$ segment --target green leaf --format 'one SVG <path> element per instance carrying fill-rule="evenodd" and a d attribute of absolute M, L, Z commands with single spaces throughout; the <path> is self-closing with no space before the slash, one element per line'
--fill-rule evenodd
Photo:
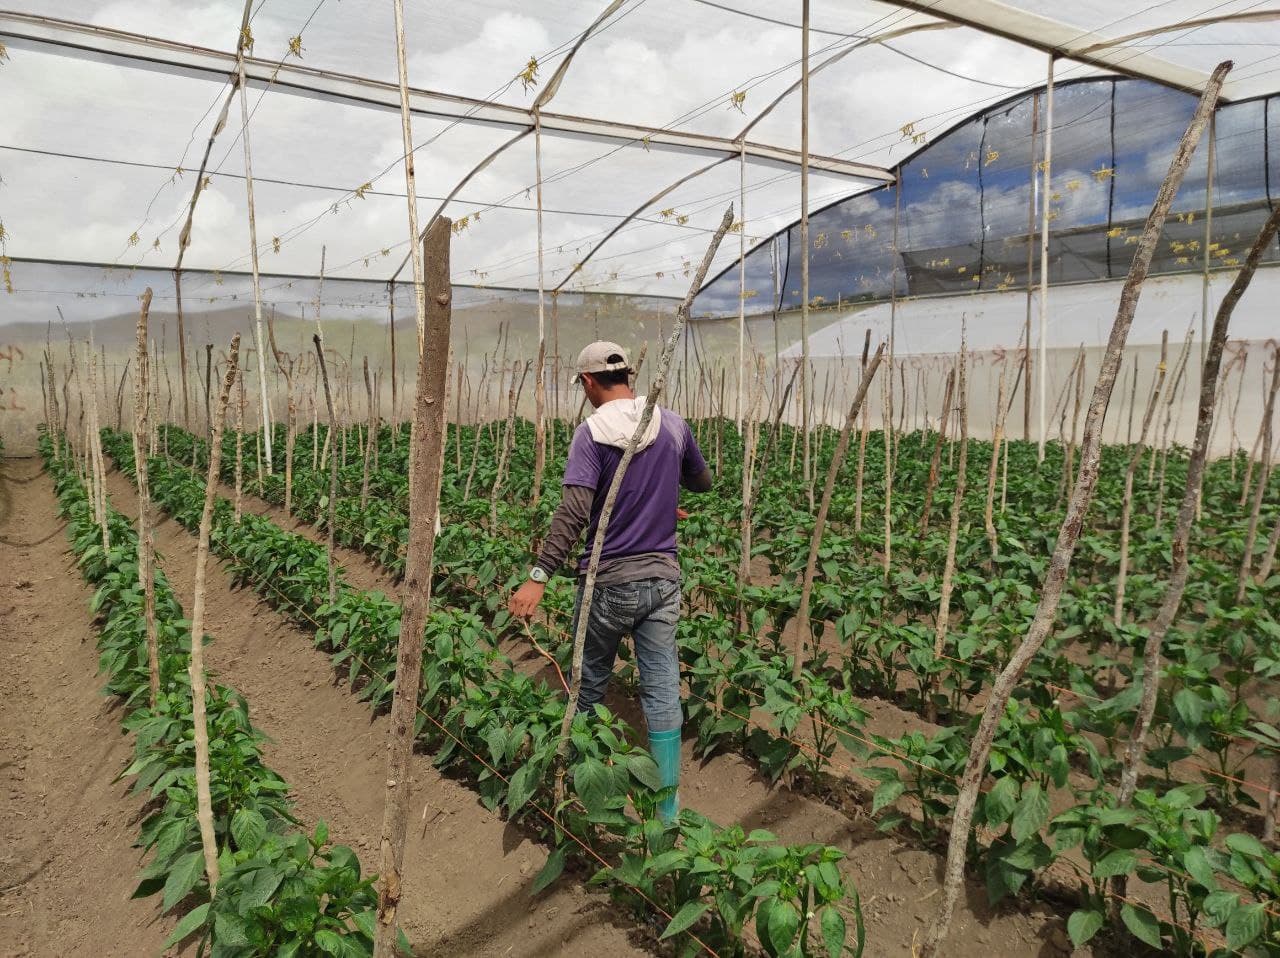
<path fill-rule="evenodd" d="M 1049 798 L 1037 783 L 1031 783 L 1024 788 L 1022 796 L 1013 813 L 1011 827 L 1011 833 L 1015 841 L 1021 842 L 1032 835 L 1037 834 L 1047 821 L 1049 814 Z"/>
<path fill-rule="evenodd" d="M 1104 923 L 1104 916 L 1101 912 L 1093 910 L 1076 910 L 1069 918 L 1067 924 L 1067 932 L 1074 946 L 1079 947 L 1086 943 L 1100 930 Z"/>
<path fill-rule="evenodd" d="M 1121 910 L 1121 917 L 1124 924 L 1135 937 L 1154 948 L 1158 949 L 1162 948 L 1162 937 L 1159 922 L 1151 912 L 1145 909 L 1137 909 L 1126 903 Z"/>
<path fill-rule="evenodd" d="M 1230 891 L 1216 891 L 1206 896 L 1204 903 L 1204 912 L 1214 920 L 1210 924 L 1215 927 L 1223 925 L 1241 904 L 1238 893 Z"/>
<path fill-rule="evenodd" d="M 656 762 L 648 755 L 638 752 L 627 757 L 626 762 L 628 770 L 634 779 L 653 791 L 657 791 L 662 788 L 661 777 Z"/>
<path fill-rule="evenodd" d="M 821 911 L 820 925 L 823 938 L 829 958 L 839 958 L 843 951 L 846 934 L 846 924 L 843 916 L 835 906 L 829 906 Z"/>
<path fill-rule="evenodd" d="M 538 771 L 538 764 L 532 762 L 522 765 L 511 777 L 507 797 L 509 815 L 513 816 L 534 794 Z"/>
<path fill-rule="evenodd" d="M 239 905 L 240 913 L 245 914 L 250 909 L 264 905 L 269 901 L 283 879 L 283 874 L 272 867 L 263 867 L 256 872 L 250 886 L 241 896 Z"/>
<path fill-rule="evenodd" d="M 244 946 L 249 944 L 244 920 L 235 914 L 224 910 L 216 913 L 214 917 L 213 928 L 213 939 L 221 945 L 230 946 Z"/>
<path fill-rule="evenodd" d="M 873 797 L 872 815 L 876 814 L 883 808 L 891 804 L 905 792 L 905 786 L 903 782 L 896 780 L 890 780 L 884 782 L 876 788 Z"/>
<path fill-rule="evenodd" d="M 1266 856 L 1266 848 L 1253 836 L 1242 833 L 1232 833 L 1225 838 L 1225 845 L 1232 850 L 1248 856 L 1260 858 Z"/>
<path fill-rule="evenodd" d="M 788 951 L 799 927 L 799 913 L 795 906 L 787 901 L 776 900 L 768 916 L 767 933 L 776 953 L 780 955 Z"/>
<path fill-rule="evenodd" d="M 1137 868 L 1138 862 L 1137 856 L 1132 850 L 1118 849 L 1109 853 L 1095 863 L 1092 872 L 1093 877 L 1100 880 L 1130 874 Z"/>
<path fill-rule="evenodd" d="M 326 953 L 338 956 L 342 955 L 345 949 L 344 939 L 333 931 L 326 929 L 320 929 L 315 932 L 314 939 L 316 946 Z"/>
<path fill-rule="evenodd" d="M 1189 874 L 1195 881 L 1208 890 L 1214 890 L 1217 886 L 1214 871 L 1202 846 L 1192 846 L 1183 855 L 1182 859 L 1183 865 Z"/>
<path fill-rule="evenodd" d="M 253 809 L 242 807 L 233 815 L 231 825 L 231 833 L 239 850 L 253 852 L 259 848 L 266 834 L 267 828 L 266 821 L 260 813 Z"/>
<path fill-rule="evenodd" d="M 1191 689 L 1183 688 L 1174 695 L 1174 707 L 1186 728 L 1191 729 L 1197 728 L 1203 722 L 1203 700 Z"/>
<path fill-rule="evenodd" d="M 1227 947 L 1233 951 L 1239 951 L 1252 942 L 1263 932 L 1265 905 L 1258 901 L 1240 906 L 1231 914 L 1226 924 Z"/>
<path fill-rule="evenodd" d="M 606 803 L 611 795 L 611 777 L 607 767 L 599 760 L 589 756 L 578 764 L 574 770 L 574 789 L 588 811 L 600 810 Z"/>
<path fill-rule="evenodd" d="M 530 890 L 530 897 L 537 895 L 557 879 L 563 871 L 565 863 L 565 846 L 559 846 L 552 851 L 543 867 L 535 878 Z"/>
<path fill-rule="evenodd" d="M 1017 799 L 1018 783 L 1016 779 L 1011 776 L 1006 776 L 999 779 L 986 796 L 984 802 L 984 810 L 987 824 L 991 829 L 1008 820 L 1015 807 Z"/>
<path fill-rule="evenodd" d="M 710 907 L 710 903 L 696 900 L 686 903 L 672 919 L 660 936 L 660 940 L 666 939 L 686 930 L 696 922 Z"/>
<path fill-rule="evenodd" d="M 166 912 L 185 897 L 194 887 L 204 873 L 203 853 L 200 849 L 188 853 L 177 860 L 169 873 L 165 883 L 162 901 L 162 911 Z"/>
<path fill-rule="evenodd" d="M 167 949 L 178 943 L 204 925 L 211 904 L 206 902 L 189 911 L 175 927 L 163 947 Z"/>

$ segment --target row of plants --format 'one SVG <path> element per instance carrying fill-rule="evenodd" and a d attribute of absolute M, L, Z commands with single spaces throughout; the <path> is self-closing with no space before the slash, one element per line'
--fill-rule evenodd
<path fill-rule="evenodd" d="M 1021 890 L 1053 861 L 1086 861 L 1081 876 L 1083 906 L 1071 915 L 1067 928 L 1077 942 L 1087 941 L 1102 928 L 1108 908 L 1117 909 L 1125 926 L 1141 941 L 1179 953 L 1196 953 L 1199 926 L 1223 928 L 1230 949 L 1266 941 L 1277 948 L 1275 860 L 1251 835 L 1234 835 L 1214 846 L 1221 818 L 1203 806 L 1209 797 L 1204 787 L 1142 790 L 1131 809 L 1108 808 L 1108 774 L 1115 763 L 1068 721 L 1070 717 L 1050 697 L 1013 703 L 999 731 L 992 761 L 993 786 L 984 798 L 979 818 L 993 839 L 972 849 L 994 901 Z M 789 657 L 739 636 L 732 617 L 709 611 L 685 617 L 679 639 L 691 694 L 688 711 L 703 750 L 729 744 L 745 749 L 773 776 L 801 766 L 815 776 L 829 766 L 838 743 L 858 758 L 871 753 L 876 763 L 863 771 L 879 784 L 871 801 L 883 827 L 907 826 L 931 841 L 944 829 L 972 732 L 973 719 L 930 735 L 917 731 L 894 739 L 862 734 L 862 713 L 848 693 L 850 668 L 842 666 L 844 686 L 834 684 L 821 656 L 792 683 Z M 450 573 L 439 585 L 458 603 L 488 615 L 497 629 L 505 625 L 497 583 L 511 584 L 519 577 L 528 558 L 478 527 L 454 524 L 442 535 L 439 556 Z M 383 536 L 354 524 L 359 502 L 352 496 L 337 501 L 337 537 L 380 558 L 390 550 Z M 1124 874 L 1164 886 L 1170 914 L 1164 920 L 1141 902 L 1106 897 L 1111 879 Z M 324 495 L 316 491 L 305 473 L 294 478 L 293 507 L 300 515 L 323 522 Z M 572 603 L 571 584 L 557 578 L 545 599 L 553 614 L 567 615 Z M 1069 790 L 1076 805 L 1051 819 L 1049 795 L 1054 790 Z M 1101 826 L 1079 824 L 1099 808 L 1107 813 Z M 373 516 L 394 515 L 380 496 Z M 280 485 L 267 482 L 261 492 L 276 499 Z M 555 643 L 562 633 L 543 630 L 542 640 Z M 1186 840 L 1172 840 L 1174 822 Z M 1194 728 L 1185 722 L 1181 731 L 1190 737 Z M 803 725 L 804 743 L 794 737 Z"/>
<path fill-rule="evenodd" d="M 207 686 L 207 705 L 210 751 L 210 788 L 220 876 L 215 892 L 209 888 L 197 820 L 191 685 L 186 667 L 192 638 L 181 607 L 161 570 L 155 570 L 154 590 L 160 685 L 155 704 L 151 706 L 143 595 L 138 575 L 136 533 L 128 521 L 108 507 L 111 549 L 103 550 L 101 531 L 73 461 L 55 456 L 48 435 L 41 435 L 40 447 L 82 576 L 96 588 L 91 606 L 99 621 L 100 670 L 107 675 L 106 691 L 120 698 L 125 706 L 124 728 L 134 735 L 135 760 L 121 773 L 146 800 L 138 844 L 151 855 L 133 897 L 160 895 L 162 912 L 181 915 L 165 946 L 191 938 L 198 940 L 197 953 L 223 958 L 254 955 L 293 956 L 371 956 L 375 893 L 351 848 L 330 844 L 323 821 L 311 833 L 301 830 L 288 801 L 289 786 L 262 761 L 263 734 L 251 724 L 247 702 L 235 690 L 214 682 Z"/>
<path fill-rule="evenodd" d="M 744 954 L 751 926 L 767 955 L 859 954 L 864 938 L 856 896 L 835 866 L 844 854 L 823 844 L 781 845 L 768 831 L 719 827 L 687 808 L 670 824 L 655 816 L 656 803 L 664 797 L 653 762 L 624 722 L 600 706 L 593 718 L 575 718 L 566 799 L 554 804 L 555 751 L 565 703 L 558 691 L 521 672 L 497 649 L 502 635 L 471 610 L 436 608 L 428 620 L 418 735 L 435 753 L 436 764 L 472 780 L 487 808 L 502 809 L 555 849 L 532 887 L 539 892 L 559 875 L 569 854 L 599 866 L 606 856 L 620 863 L 599 868 L 592 877 L 637 907 L 656 907 L 669 917 L 662 938 L 688 933 L 681 950 L 693 954 L 704 948 L 726 955 Z M 231 502 L 217 499 L 210 543 L 228 562 L 234 575 L 315 633 L 317 646 L 325 649 L 359 694 L 377 708 L 386 703 L 393 682 L 400 607 L 382 593 L 357 590 L 340 580 L 334 602 L 329 602 L 327 561 L 324 548 L 248 512 L 237 522 Z M 150 465 L 154 500 L 189 530 L 197 525 L 204 482 L 175 461 L 156 457 Z M 103 431 L 104 448 L 126 472 L 133 460 L 127 435 Z M 171 434 L 169 450 L 182 461 L 186 452 Z M 854 918 L 851 936 L 845 910 Z"/>

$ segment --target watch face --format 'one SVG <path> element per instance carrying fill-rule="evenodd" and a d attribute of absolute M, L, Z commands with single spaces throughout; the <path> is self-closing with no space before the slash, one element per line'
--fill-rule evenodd
<path fill-rule="evenodd" d="M 545 571 L 540 567 L 535 566 L 530 570 L 529 577 L 531 580 L 539 583 L 546 583 L 549 577 Z"/>

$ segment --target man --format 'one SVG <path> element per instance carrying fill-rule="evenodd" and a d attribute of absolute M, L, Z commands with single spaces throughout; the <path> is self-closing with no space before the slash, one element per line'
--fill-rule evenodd
<path fill-rule="evenodd" d="M 676 526 L 680 485 L 693 492 L 707 492 L 712 486 L 712 475 L 685 420 L 669 410 L 657 407 L 623 478 L 606 533 L 586 633 L 578 709 L 586 712 L 604 698 L 621 638 L 628 633 L 633 636 L 650 747 L 665 788 L 679 785 L 681 708 L 679 666 L 675 633 L 680 607 L 680 569 L 676 559 Z M 576 364 L 576 376 L 595 412 L 577 428 L 570 446 L 563 482 L 563 498 L 528 580 L 512 593 L 508 608 L 515 616 L 529 617 L 541 601 L 547 580 L 563 563 L 586 527 L 586 550 L 578 565 L 579 583 L 573 630 L 575 635 L 586 571 L 603 505 L 618 465 L 641 419 L 646 397 L 636 396 L 629 381 L 633 372 L 623 348 L 613 342 L 594 342 L 582 350 Z M 659 813 L 666 821 L 674 817 L 678 806 L 674 795 L 659 805 Z"/>

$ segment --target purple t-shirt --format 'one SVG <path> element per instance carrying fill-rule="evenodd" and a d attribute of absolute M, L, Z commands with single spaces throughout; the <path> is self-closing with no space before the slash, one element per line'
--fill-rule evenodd
<path fill-rule="evenodd" d="M 676 511 L 681 480 L 701 475 L 707 465 L 688 424 L 674 412 L 658 407 L 654 413 L 661 416 L 659 432 L 654 442 L 634 456 L 623 479 L 608 527 L 602 553 L 602 560 L 649 553 L 676 554 Z M 586 539 L 586 551 L 579 563 L 579 572 L 586 569 L 606 496 L 623 453 L 622 449 L 595 441 L 586 422 L 577 427 L 569 449 L 563 485 L 588 487 L 595 491 Z"/>

